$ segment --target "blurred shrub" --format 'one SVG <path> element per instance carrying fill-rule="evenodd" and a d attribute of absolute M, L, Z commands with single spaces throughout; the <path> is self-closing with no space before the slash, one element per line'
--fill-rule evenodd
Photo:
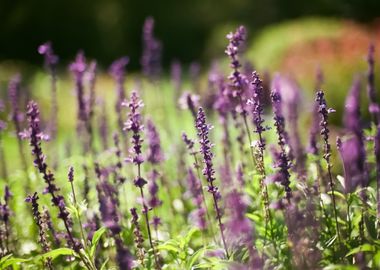
<path fill-rule="evenodd" d="M 344 98 L 351 85 L 354 75 L 362 76 L 362 92 L 364 101 L 366 93 L 366 77 L 367 65 L 366 58 L 369 44 L 374 41 L 377 48 L 376 59 L 380 61 L 380 27 L 370 29 L 352 22 L 332 19 L 312 18 L 307 18 L 284 23 L 266 28 L 259 34 L 247 52 L 248 58 L 254 61 L 255 66 L 260 70 L 278 71 L 296 79 L 304 90 L 304 94 L 311 102 L 313 95 L 317 67 L 321 68 L 324 74 L 324 82 L 323 87 L 326 92 L 327 100 L 338 111 L 332 118 L 335 124 L 340 122 L 344 108 Z M 379 65 L 377 62 L 376 67 L 377 74 L 379 74 Z M 377 85 L 380 85 L 380 79 L 377 75 Z M 363 110 L 363 114 L 367 115 L 367 111 Z M 363 102 L 364 107 L 367 102 Z"/>

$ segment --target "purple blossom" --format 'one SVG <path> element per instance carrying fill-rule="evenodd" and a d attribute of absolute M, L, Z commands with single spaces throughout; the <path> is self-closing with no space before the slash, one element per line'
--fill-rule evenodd
<path fill-rule="evenodd" d="M 41 245 L 43 249 L 44 252 L 48 252 L 50 249 L 50 244 L 47 237 L 47 232 L 48 226 L 44 222 L 41 216 L 41 214 L 39 210 L 39 206 L 38 201 L 39 198 L 36 191 L 33 195 L 29 195 L 25 200 L 26 202 L 31 203 L 32 207 L 32 211 L 34 219 L 39 231 L 39 237 L 38 241 Z"/>
<path fill-rule="evenodd" d="M 337 137 L 337 147 L 341 157 L 343 164 L 344 169 L 345 191 L 346 193 L 350 193 L 354 191 L 357 186 L 363 184 L 364 180 L 363 162 L 365 159 L 365 155 L 363 158 L 362 144 L 360 140 L 357 136 L 351 136 L 343 140 Z"/>
<path fill-rule="evenodd" d="M 122 104 L 125 99 L 125 90 L 124 86 L 125 80 L 125 68 L 126 66 L 129 62 L 129 58 L 125 56 L 121 58 L 114 61 L 111 65 L 109 69 L 109 72 L 114 79 L 116 83 L 117 100 L 115 106 L 115 110 L 117 114 L 118 118 L 118 125 L 122 130 L 123 122 L 123 121 L 121 113 L 122 108 Z"/>
<path fill-rule="evenodd" d="M 42 151 L 41 144 L 41 134 L 40 125 L 39 110 L 37 104 L 33 101 L 28 102 L 27 111 L 28 121 L 29 123 L 30 145 L 32 149 L 32 153 L 35 158 L 34 163 L 35 167 L 38 169 L 44 180 L 47 185 L 45 189 L 44 193 L 50 193 L 53 205 L 57 207 L 59 211 L 58 217 L 63 220 L 72 248 L 77 251 L 81 248 L 81 244 L 77 242 L 74 238 L 71 231 L 71 226 L 72 222 L 69 216 L 69 214 L 66 208 L 63 196 L 57 194 L 59 188 L 55 184 L 55 179 L 53 173 L 49 171 L 45 161 L 45 157 Z"/>
<path fill-rule="evenodd" d="M 21 131 L 21 122 L 23 118 L 23 116 L 19 109 L 19 104 L 18 106 L 21 78 L 20 74 L 15 74 L 17 75 L 13 76 L 9 83 L 8 88 L 8 95 L 10 103 L 11 118 L 15 126 L 16 132 L 16 134 L 19 138 L 19 134 Z"/>
<path fill-rule="evenodd" d="M 142 151 L 141 151 L 143 139 L 141 137 L 141 132 L 144 128 L 142 124 L 141 114 L 140 110 L 144 105 L 142 101 L 139 97 L 136 91 L 131 92 L 130 102 L 124 102 L 122 106 L 128 107 L 130 111 L 127 116 L 127 120 L 124 125 L 124 130 L 132 133 L 132 137 L 131 141 L 133 145 L 131 151 L 132 156 L 130 160 L 137 165 L 139 165 L 143 163 Z"/>
<path fill-rule="evenodd" d="M 235 245 L 239 244 L 246 245 L 252 245 L 253 237 L 252 238 L 253 229 L 250 221 L 245 215 L 248 205 L 247 199 L 240 193 L 236 190 L 232 190 L 226 197 L 226 206 L 228 210 L 229 215 L 226 224 L 227 234 L 231 244 Z"/>
<path fill-rule="evenodd" d="M 231 61 L 230 66 L 233 70 L 233 71 L 229 77 L 232 83 L 231 87 L 232 86 L 235 92 L 235 95 L 241 95 L 243 90 L 245 86 L 245 79 L 244 75 L 240 73 L 239 69 L 240 69 L 241 65 L 238 59 L 239 50 L 240 50 L 246 39 L 246 30 L 244 26 L 239 26 L 234 33 L 232 32 L 226 36 L 229 41 L 229 43 L 225 51 L 225 53 L 229 56 Z"/>
<path fill-rule="evenodd" d="M 222 239 L 226 253 L 228 259 L 229 256 L 223 231 L 223 225 L 221 219 L 222 212 L 219 207 L 218 202 L 221 198 L 220 193 L 218 189 L 214 184 L 215 178 L 215 171 L 213 168 L 213 154 L 211 150 L 212 145 L 209 139 L 209 132 L 212 127 L 206 123 L 206 116 L 201 106 L 198 111 L 196 122 L 196 128 L 198 132 L 199 141 L 200 147 L 200 151 L 203 156 L 203 160 L 204 164 L 203 173 L 208 183 L 208 192 L 212 193 L 216 217 L 218 221 Z"/>
<path fill-rule="evenodd" d="M 380 114 L 380 107 L 377 101 L 375 85 L 375 73 L 374 69 L 375 59 L 375 47 L 373 43 L 369 47 L 367 60 L 368 62 L 368 70 L 367 75 L 368 81 L 367 88 L 367 92 L 369 99 L 369 111 L 371 115 L 376 126 L 379 124 Z"/>
<path fill-rule="evenodd" d="M 50 130 L 53 138 L 56 136 L 57 128 L 58 102 L 57 104 L 57 73 L 56 69 L 59 59 L 57 55 L 55 55 L 52 47 L 51 42 L 46 42 L 38 47 L 38 53 L 44 56 L 45 62 L 45 66 L 50 74 L 51 80 L 51 111 Z"/>
<path fill-rule="evenodd" d="M 115 148 L 115 153 L 117 161 L 114 167 L 115 179 L 117 182 L 117 183 L 121 184 L 125 182 L 126 178 L 121 175 L 122 173 L 122 152 L 120 146 L 119 136 L 118 133 L 114 133 L 113 137 Z"/>
<path fill-rule="evenodd" d="M 207 212 L 202 205 L 203 201 L 202 186 L 201 182 L 196 176 L 191 168 L 188 169 L 187 177 L 187 181 L 189 193 L 191 194 L 193 202 L 196 207 L 196 209 L 191 212 L 189 217 L 192 222 L 193 222 L 195 226 L 202 230 L 206 229 L 207 224 L 206 220 L 206 216 Z"/>
<path fill-rule="evenodd" d="M 251 86 L 251 90 L 253 93 L 252 98 L 247 101 L 247 104 L 252 106 L 252 111 L 253 121 L 255 128 L 254 132 L 258 134 L 259 138 L 259 142 L 258 146 L 260 149 L 262 156 L 265 149 L 265 140 L 263 137 L 263 132 L 269 129 L 269 127 L 264 127 L 263 125 L 264 121 L 263 116 L 264 111 L 263 100 L 264 98 L 263 85 L 258 73 L 255 70 L 252 74 Z"/>
<path fill-rule="evenodd" d="M 96 187 L 98 192 L 99 208 L 101 215 L 102 220 L 105 226 L 111 231 L 114 236 L 121 232 L 121 228 L 119 224 L 119 215 L 117 211 L 117 207 L 118 203 L 116 197 L 117 199 L 117 192 L 113 186 L 104 179 L 99 182 Z"/>
<path fill-rule="evenodd" d="M 179 104 L 181 109 L 189 109 L 192 114 L 192 116 L 193 116 L 195 120 L 197 115 L 196 109 L 199 105 L 199 103 L 200 97 L 187 91 L 185 91 L 182 95 L 179 100 Z"/>
<path fill-rule="evenodd" d="M 158 177 L 160 177 L 160 174 L 155 170 L 154 170 L 150 173 L 149 178 L 149 183 L 148 188 L 150 196 L 148 203 L 151 208 L 155 208 L 161 205 L 162 203 L 158 196 L 159 187 L 157 181 Z"/>
<path fill-rule="evenodd" d="M 55 55 L 50 41 L 40 45 L 38 48 L 38 53 L 44 56 L 45 60 L 45 64 L 47 68 L 51 70 L 55 69 L 57 64 L 58 64 L 59 58 L 57 55 Z"/>
<path fill-rule="evenodd" d="M 87 109 L 85 99 L 84 87 L 83 82 L 84 75 L 87 67 L 86 60 L 83 52 L 81 50 L 77 55 L 75 61 L 71 63 L 69 68 L 73 75 L 75 80 L 75 87 L 77 96 L 78 108 L 78 119 L 84 123 L 82 124 L 86 123 L 87 117 Z"/>
<path fill-rule="evenodd" d="M 108 133 L 109 135 L 108 129 L 109 131 L 108 122 L 107 112 L 106 105 L 106 104 L 103 100 L 101 103 L 101 113 L 99 117 L 99 133 L 103 149 L 104 150 L 108 149 Z"/>
<path fill-rule="evenodd" d="M 322 136 L 324 143 L 324 152 L 323 157 L 327 164 L 328 176 L 330 188 L 332 195 L 332 199 L 334 211 L 335 222 L 336 228 L 336 232 L 338 236 L 338 241 L 341 242 L 340 237 L 340 233 L 338 219 L 338 215 L 336 205 L 335 192 L 334 194 L 335 189 L 334 188 L 335 184 L 333 181 L 331 170 L 332 165 L 330 160 L 331 154 L 331 146 L 329 142 L 328 116 L 331 113 L 336 111 L 328 107 L 324 96 L 324 92 L 321 90 L 316 93 L 316 101 L 319 107 L 318 112 L 320 115 L 321 120 L 320 123 L 320 133 Z"/>
<path fill-rule="evenodd" d="M 138 252 L 137 256 L 140 260 L 142 263 L 144 260 L 145 251 L 143 246 L 144 240 L 141 231 L 140 226 L 138 222 L 138 216 L 136 208 L 131 208 L 130 210 L 132 217 L 132 223 L 134 227 L 133 231 L 134 235 L 134 241 L 136 245 Z"/>
<path fill-rule="evenodd" d="M 159 134 L 156 128 L 156 127 L 151 119 L 148 119 L 147 124 L 147 137 L 149 145 L 147 156 L 146 160 L 152 164 L 155 165 L 160 163 L 164 160 L 164 156 L 162 152 L 160 139 Z"/>
<path fill-rule="evenodd" d="M 278 138 L 278 144 L 280 147 L 280 151 L 275 153 L 275 167 L 279 167 L 279 171 L 273 176 L 275 181 L 281 183 L 285 190 L 287 200 L 290 201 L 291 196 L 292 197 L 290 185 L 290 175 L 289 171 L 290 167 L 290 161 L 285 148 L 285 139 L 287 135 L 285 128 L 285 122 L 284 118 L 282 114 L 281 105 L 281 95 L 275 87 L 271 94 L 272 104 L 273 108 L 275 125 Z"/>
<path fill-rule="evenodd" d="M 181 91 L 182 81 L 182 70 L 181 63 L 178 61 L 176 60 L 171 63 L 171 82 L 175 90 L 176 96 L 177 98 Z"/>
<path fill-rule="evenodd" d="M 156 79 L 160 75 L 161 71 L 161 61 L 162 47 L 161 42 L 156 39 L 153 34 L 154 28 L 154 20 L 152 17 L 148 17 L 144 22 L 143 31 L 143 53 L 140 62 L 142 66 L 144 74 L 151 79 Z"/>
<path fill-rule="evenodd" d="M 289 133 L 288 142 L 290 149 L 289 156 L 292 160 L 293 156 L 295 160 L 295 169 L 299 176 L 304 179 L 306 175 L 305 168 L 305 155 L 300 136 L 298 129 L 299 105 L 301 102 L 301 95 L 299 87 L 295 81 L 289 78 L 284 78 L 284 76 L 281 80 L 281 88 L 280 88 L 283 99 L 284 110 L 287 119 L 286 120 L 289 125 Z"/>

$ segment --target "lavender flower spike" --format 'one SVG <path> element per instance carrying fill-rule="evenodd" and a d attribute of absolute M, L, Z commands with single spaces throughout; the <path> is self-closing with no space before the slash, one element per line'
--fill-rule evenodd
<path fill-rule="evenodd" d="M 154 20 L 152 17 L 148 17 L 144 22 L 143 31 L 143 52 L 141 60 L 141 64 L 143 68 L 143 71 L 146 76 L 151 79 L 156 79 L 160 75 L 161 71 L 161 57 L 162 47 L 161 42 L 157 40 L 154 36 L 153 32 L 154 28 Z"/>
<path fill-rule="evenodd" d="M 227 258 L 229 258 L 229 254 L 228 252 L 224 234 L 223 229 L 223 225 L 221 221 L 222 212 L 219 207 L 218 202 L 221 197 L 220 193 L 218 189 L 214 184 L 215 178 L 215 171 L 213 167 L 213 154 L 211 150 L 212 145 L 209 139 L 209 132 L 212 127 L 206 123 L 206 117 L 204 112 L 201 106 L 198 111 L 196 122 L 196 128 L 198 132 L 199 141 L 200 147 L 200 152 L 202 153 L 203 157 L 204 166 L 203 173 L 208 183 L 208 192 L 212 193 L 216 217 L 218 221 L 222 239 Z"/>
<path fill-rule="evenodd" d="M 38 198 L 37 192 L 35 192 L 31 197 L 30 195 L 24 200 L 27 202 L 32 204 L 32 208 L 33 216 L 34 218 L 39 231 L 39 237 L 38 241 L 40 245 L 41 245 L 44 252 L 45 253 L 49 251 L 50 249 L 50 244 L 47 238 L 47 232 L 48 226 L 43 220 L 41 214 L 39 210 Z M 46 265 L 48 269 L 53 269 L 52 264 L 51 258 L 47 258 Z"/>
<path fill-rule="evenodd" d="M 38 53 L 44 56 L 45 62 L 45 66 L 49 73 L 50 73 L 51 81 L 51 118 L 50 127 L 51 135 L 53 138 L 56 136 L 57 128 L 58 108 L 57 95 L 57 73 L 56 69 L 59 59 L 57 55 L 55 55 L 52 47 L 51 42 L 46 42 L 38 47 Z"/>
<path fill-rule="evenodd" d="M 157 131 L 156 127 L 151 119 L 148 119 L 147 124 L 147 136 L 149 144 L 149 149 L 147 157 L 147 161 L 154 165 L 160 163 L 164 160 L 164 156 L 161 147 L 161 143 L 158 131 Z"/>
<path fill-rule="evenodd" d="M 82 126 L 80 125 L 85 125 L 87 118 L 87 111 L 85 99 L 83 80 L 84 75 L 87 67 L 85 58 L 84 54 L 81 50 L 77 55 L 75 61 L 71 64 L 70 65 L 70 70 L 73 74 L 75 81 L 75 87 L 77 95 L 78 109 L 78 128 L 79 130 Z"/>
<path fill-rule="evenodd" d="M 44 136 L 40 129 L 40 125 L 39 110 L 37 104 L 33 101 L 29 101 L 27 108 L 27 113 L 29 124 L 29 131 L 30 145 L 32 149 L 32 153 L 35 157 L 34 164 L 38 169 L 42 176 L 47 186 L 44 192 L 50 194 L 52 198 L 51 200 L 54 206 L 58 207 L 59 213 L 58 217 L 63 221 L 72 247 L 75 251 L 79 251 L 81 248 L 81 244 L 76 241 L 73 236 L 71 230 L 71 226 L 72 222 L 67 211 L 63 196 L 57 194 L 59 188 L 55 185 L 55 181 L 54 176 L 48 169 L 47 165 L 45 161 L 45 157 L 42 151 L 41 145 L 41 141 Z"/>
<path fill-rule="evenodd" d="M 135 239 L 134 239 L 136 246 L 137 250 L 137 256 L 142 264 L 143 266 L 144 264 L 144 260 L 145 252 L 143 244 L 144 240 L 141 231 L 138 221 L 138 216 L 136 208 L 131 208 L 130 210 L 132 217 L 132 223 L 134 227 L 133 234 L 134 232 Z"/>
<path fill-rule="evenodd" d="M 334 191 L 335 191 L 331 170 L 332 165 L 330 160 L 331 154 L 331 146 L 329 142 L 328 116 L 328 114 L 336 111 L 330 108 L 327 108 L 327 104 L 324 96 L 324 92 L 321 90 L 316 93 L 316 101 L 319 107 L 318 111 L 320 115 L 321 119 L 320 126 L 321 130 L 320 133 L 322 136 L 324 143 L 324 153 L 323 157 L 327 163 L 327 167 L 329 179 L 329 183 L 332 195 L 332 200 L 334 209 L 334 213 L 336 225 L 336 231 L 338 238 L 339 243 L 341 243 L 339 226 L 338 219 L 338 215 L 336 205 L 336 200 Z"/>
<path fill-rule="evenodd" d="M 238 56 L 239 50 L 242 45 L 245 41 L 246 37 L 246 30 L 244 26 L 240 26 L 233 34 L 232 32 L 227 35 L 227 39 L 230 40 L 225 52 L 230 58 L 231 62 L 230 66 L 233 70 L 229 78 L 231 80 L 234 91 L 234 96 L 241 96 L 244 88 L 245 82 L 245 77 L 239 70 L 241 66 L 240 61 L 239 63 Z"/>
<path fill-rule="evenodd" d="M 280 152 L 276 153 L 275 157 L 276 163 L 276 167 L 280 168 L 279 172 L 277 172 L 275 176 L 275 180 L 281 183 L 284 187 L 286 193 L 286 197 L 289 203 L 292 196 L 290 185 L 290 175 L 289 171 L 290 167 L 290 161 L 287 153 L 285 147 L 285 139 L 287 136 L 285 129 L 285 122 L 284 118 L 282 114 L 281 105 L 281 95 L 275 87 L 271 94 L 272 104 L 273 108 L 275 125 L 278 138 L 278 144 L 280 147 Z"/>
<path fill-rule="evenodd" d="M 375 49 L 374 44 L 371 44 L 369 48 L 367 61 L 368 59 L 368 71 L 367 76 L 368 80 L 367 91 L 369 99 L 369 111 L 371 115 L 376 126 L 379 124 L 380 118 L 380 107 L 377 101 L 375 85 L 375 73 L 374 68 L 375 60 Z"/>
<path fill-rule="evenodd" d="M 109 72 L 114 79 L 116 83 L 117 100 L 115 106 L 115 110 L 117 114 L 118 118 L 118 126 L 119 126 L 121 130 L 123 126 L 123 122 L 121 114 L 122 104 L 125 99 L 125 90 L 124 86 L 125 78 L 125 68 L 126 66 L 129 62 L 129 58 L 126 56 L 114 61 L 111 65 L 109 69 Z"/>

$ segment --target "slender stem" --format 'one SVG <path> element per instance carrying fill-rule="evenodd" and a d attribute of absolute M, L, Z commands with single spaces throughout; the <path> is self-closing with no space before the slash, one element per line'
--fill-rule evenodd
<path fill-rule="evenodd" d="M 241 108 L 242 106 L 243 111 L 242 115 L 244 123 L 244 124 L 248 138 L 249 142 L 249 148 L 250 148 L 252 163 L 254 167 L 255 165 L 254 153 L 253 148 L 251 144 L 252 144 L 252 139 L 249 128 L 247 119 L 246 114 L 243 108 L 244 108 L 244 106 L 243 101 L 241 96 L 239 94 L 239 100 Z"/>
<path fill-rule="evenodd" d="M 221 234 L 221 236 L 224 248 L 226 253 L 227 259 L 229 259 L 230 258 L 227 247 L 226 243 L 223 229 L 223 225 L 221 221 L 220 212 L 219 205 L 218 207 L 217 199 L 215 195 L 215 193 L 213 193 L 213 198 L 215 209 L 217 216 L 219 226 Z"/>
<path fill-rule="evenodd" d="M 334 215 L 336 224 L 336 230 L 338 238 L 339 245 L 341 245 L 340 231 L 339 226 L 338 219 L 338 215 L 336 206 L 335 191 L 333 182 L 332 178 L 331 167 L 329 160 L 327 163 L 328 163 L 327 166 L 329 179 L 331 192 L 332 194 L 332 199 L 334 211 Z"/>
<path fill-rule="evenodd" d="M 76 210 L 77 210 L 78 216 L 77 216 L 80 228 L 81 234 L 82 239 L 85 247 L 87 250 L 87 241 L 84 233 L 83 228 L 79 211 L 78 204 L 76 198 L 73 182 L 71 181 L 70 181 L 73 197 L 74 202 Z"/>
<path fill-rule="evenodd" d="M 216 243 L 216 240 L 214 231 L 212 225 L 211 218 L 210 216 L 208 207 L 203 188 L 201 188 L 201 193 L 203 202 L 206 212 L 206 214 L 208 221 L 210 224 L 209 228 L 212 235 L 215 243 Z M 194 158 L 194 165 L 195 165 L 198 177 L 198 178 L 201 182 L 201 174 L 199 168 L 199 164 L 198 160 L 196 156 L 196 154 L 195 152 L 192 154 Z"/>
<path fill-rule="evenodd" d="M 156 252 L 152 239 L 150 226 L 148 212 L 148 208 L 145 202 L 145 198 L 144 196 L 143 189 L 140 185 L 140 192 L 143 204 L 143 211 L 145 218 L 147 229 L 149 241 L 151 248 L 152 248 L 154 257 L 155 263 L 157 269 L 161 269 L 161 267 L 159 265 L 159 264 Z M 138 178 L 142 177 L 141 176 L 141 167 L 139 163 L 138 165 Z"/>

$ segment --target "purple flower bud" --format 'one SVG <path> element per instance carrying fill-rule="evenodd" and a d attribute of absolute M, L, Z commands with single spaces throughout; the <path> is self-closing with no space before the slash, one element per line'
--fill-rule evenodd
<path fill-rule="evenodd" d="M 44 56 L 45 58 L 45 64 L 49 69 L 53 69 L 58 63 L 59 59 L 57 55 L 55 55 L 52 47 L 51 42 L 46 42 L 38 47 L 38 53 Z"/>
<path fill-rule="evenodd" d="M 74 168 L 71 166 L 70 166 L 68 174 L 68 178 L 69 182 L 73 182 L 74 180 Z"/>
<path fill-rule="evenodd" d="M 187 91 L 185 91 L 182 95 L 179 100 L 179 104 L 181 109 L 189 109 L 195 120 L 197 112 L 196 111 L 196 107 L 198 107 L 200 98 L 199 96 L 191 93 Z"/>

